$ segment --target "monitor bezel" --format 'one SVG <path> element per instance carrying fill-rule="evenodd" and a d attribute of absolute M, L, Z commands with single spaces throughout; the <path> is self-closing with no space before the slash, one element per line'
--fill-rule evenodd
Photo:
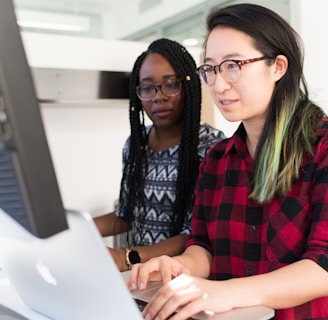
<path fill-rule="evenodd" d="M 21 196 L 28 224 L 23 226 L 34 235 L 40 238 L 47 238 L 68 228 L 65 210 L 63 204 L 43 124 L 42 118 L 31 71 L 26 56 L 19 28 L 17 24 L 13 1 L 0 1 L 1 17 L 0 22 L 0 41 L 1 45 L 0 56 L 0 137 L 5 150 L 9 155 Z M 20 224 L 21 222 L 5 205 L 0 203 L 0 207 Z"/>

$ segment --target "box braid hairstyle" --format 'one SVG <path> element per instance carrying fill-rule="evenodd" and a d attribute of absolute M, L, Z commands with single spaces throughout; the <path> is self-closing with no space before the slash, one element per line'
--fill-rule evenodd
<path fill-rule="evenodd" d="M 136 88 L 139 84 L 139 74 L 141 66 L 146 56 L 152 53 L 156 53 L 160 54 L 168 60 L 176 71 L 178 75 L 182 80 L 182 87 L 185 95 L 184 104 L 185 102 L 184 111 L 182 135 L 179 150 L 179 161 L 178 174 L 176 184 L 176 198 L 170 233 L 171 237 L 180 233 L 186 212 L 191 208 L 194 198 L 193 192 L 198 174 L 199 159 L 197 154 L 199 139 L 201 99 L 201 86 L 199 78 L 195 72 L 196 66 L 194 59 L 186 49 L 177 42 L 163 38 L 153 42 L 149 45 L 148 50 L 144 52 L 137 58 L 132 71 L 129 87 L 129 96 L 130 100 L 129 111 L 131 135 L 130 136 L 130 152 L 123 173 L 121 185 L 121 195 L 124 190 L 124 180 L 128 186 L 127 203 L 127 211 L 128 223 L 132 222 L 134 208 L 139 205 L 144 208 L 144 180 L 147 169 L 147 156 L 146 152 L 147 138 L 143 108 L 141 102 L 137 96 L 136 92 Z M 138 230 L 142 236 L 143 230 Z M 140 229 L 144 229 L 142 225 Z"/>

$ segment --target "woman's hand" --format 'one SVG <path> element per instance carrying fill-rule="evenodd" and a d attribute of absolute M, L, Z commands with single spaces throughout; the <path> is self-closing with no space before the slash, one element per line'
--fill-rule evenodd
<path fill-rule="evenodd" d="M 170 319 L 173 320 L 177 320 L 186 319 L 202 311 L 208 314 L 223 312 L 232 309 L 233 305 L 233 297 L 229 296 L 226 291 L 224 282 L 212 281 L 190 276 L 185 274 L 181 274 L 158 290 L 144 310 L 143 315 L 146 320 L 158 319 L 159 320 L 167 318 L 174 314 Z"/>
<path fill-rule="evenodd" d="M 127 284 L 130 289 L 138 289 L 142 290 L 146 288 L 148 281 L 162 281 L 164 284 L 183 273 L 190 274 L 190 272 L 177 258 L 173 258 L 166 256 L 160 256 L 162 257 L 153 258 L 146 262 L 141 264 L 137 264 L 132 267 L 130 278 Z"/>
<path fill-rule="evenodd" d="M 165 284 L 174 278 L 184 273 L 184 274 L 193 275 L 202 278 L 208 278 L 212 261 L 212 255 L 204 248 L 195 245 L 188 247 L 182 255 L 173 257 L 163 256 L 151 259 L 145 263 L 134 265 L 132 269 L 130 279 L 127 283 L 130 289 L 145 289 L 149 280 L 154 281 L 161 281 Z"/>

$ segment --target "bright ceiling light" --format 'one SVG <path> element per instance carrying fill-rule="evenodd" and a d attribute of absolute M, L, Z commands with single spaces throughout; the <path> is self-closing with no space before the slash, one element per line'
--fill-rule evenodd
<path fill-rule="evenodd" d="M 184 39 L 183 41 L 183 45 L 188 46 L 195 46 L 199 45 L 199 43 L 198 39 L 194 38 L 190 38 L 188 39 Z"/>
<path fill-rule="evenodd" d="M 69 31 L 81 32 L 85 32 L 89 31 L 90 27 L 90 20 L 87 16 L 63 14 L 59 13 L 51 13 L 39 11 L 25 10 L 17 9 L 16 11 L 17 21 L 18 25 L 25 28 L 31 28 L 52 30 Z"/>

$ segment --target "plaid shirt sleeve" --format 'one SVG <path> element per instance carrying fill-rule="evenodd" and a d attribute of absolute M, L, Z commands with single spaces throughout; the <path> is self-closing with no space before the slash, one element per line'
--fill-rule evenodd
<path fill-rule="evenodd" d="M 308 163 L 306 172 L 313 173 L 312 178 L 310 174 L 309 174 L 307 180 L 310 185 L 312 190 L 310 194 L 311 201 L 309 210 L 312 212 L 310 227 L 307 238 L 306 249 L 302 257 L 303 258 L 311 259 L 316 262 L 328 272 L 328 193 L 328 138 L 327 133 L 328 123 L 326 122 L 320 133 L 321 138 L 319 141 L 316 152 L 312 158 Z"/>

